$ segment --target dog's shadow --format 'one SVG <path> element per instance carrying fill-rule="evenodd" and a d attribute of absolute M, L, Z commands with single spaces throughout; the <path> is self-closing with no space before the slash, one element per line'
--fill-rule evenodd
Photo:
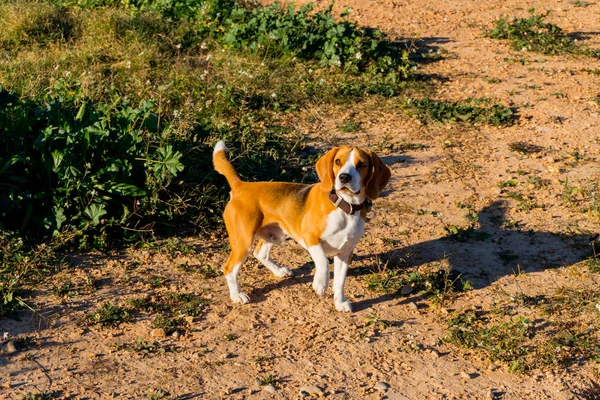
<path fill-rule="evenodd" d="M 475 290 L 484 288 L 501 278 L 509 275 L 540 272 L 545 270 L 568 267 L 592 255 L 591 234 L 571 233 L 568 226 L 562 227 L 563 233 L 537 231 L 521 226 L 519 221 L 511 220 L 506 213 L 506 202 L 499 200 L 477 212 L 478 229 L 462 229 L 457 226 L 457 232 L 441 238 L 414 244 L 403 245 L 398 239 L 394 241 L 398 246 L 388 251 L 355 255 L 348 276 L 359 276 L 372 273 L 376 264 L 387 263 L 390 268 L 405 269 L 438 262 L 445 262 L 465 279 L 469 281 Z M 277 282 L 269 283 L 262 287 L 256 287 L 252 294 L 253 301 L 260 302 L 265 300 L 268 293 L 273 290 L 312 282 L 314 265 L 311 261 L 294 270 L 294 276 Z M 360 311 L 371 307 L 376 304 L 398 298 L 397 294 L 384 294 L 377 297 L 356 301 L 352 304 L 354 311 Z M 348 298 L 354 297 L 346 290 Z"/>

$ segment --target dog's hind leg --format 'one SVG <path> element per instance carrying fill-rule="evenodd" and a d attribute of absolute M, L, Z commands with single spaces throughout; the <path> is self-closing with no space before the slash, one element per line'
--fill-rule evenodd
<path fill-rule="evenodd" d="M 289 268 L 283 267 L 279 265 L 271 259 L 270 254 L 273 244 L 265 241 L 263 239 L 259 239 L 254 251 L 253 255 L 268 269 L 276 276 L 281 278 L 289 276 L 292 276 L 292 272 Z"/>
<path fill-rule="evenodd" d="M 238 275 L 241 268 L 247 257 L 248 249 L 239 251 L 232 250 L 228 260 L 223 269 L 224 274 L 228 285 L 231 299 L 234 303 L 239 303 L 243 304 L 247 303 L 251 300 L 248 295 L 242 291 L 238 281 Z"/>
<path fill-rule="evenodd" d="M 239 303 L 244 304 L 250 301 L 249 296 L 242 291 L 238 281 L 238 274 L 250 251 L 254 237 L 254 231 L 252 228 L 248 229 L 248 224 L 240 224 L 234 219 L 235 214 L 229 212 L 230 208 L 226 208 L 224 215 L 231 248 L 231 252 L 228 259 L 223 268 L 223 272 L 225 276 L 228 286 L 231 300 L 235 303 Z"/>

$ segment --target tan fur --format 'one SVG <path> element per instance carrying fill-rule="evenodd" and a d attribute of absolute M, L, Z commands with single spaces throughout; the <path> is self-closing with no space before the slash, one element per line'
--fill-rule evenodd
<path fill-rule="evenodd" d="M 321 183 L 311 185 L 281 182 L 244 182 L 239 177 L 223 151 L 216 151 L 213 157 L 216 170 L 225 176 L 231 187 L 231 199 L 224 210 L 224 218 L 231 247 L 231 253 L 223 268 L 224 275 L 229 274 L 236 265 L 244 261 L 251 249 L 255 237 L 259 238 L 257 250 L 261 247 L 263 240 L 274 241 L 269 239 L 280 227 L 299 243 L 303 243 L 306 248 L 319 244 L 327 221 L 327 215 L 336 209 L 326 195 L 332 188 L 337 172 L 346 161 L 351 151 L 355 150 L 356 163 L 361 162 L 365 163 L 365 167 L 358 170 L 364 182 L 371 186 L 370 193 L 381 190 L 389 180 L 389 170 L 376 155 L 358 148 L 344 147 L 335 147 L 318 161 L 316 167 Z M 366 209 L 362 209 L 360 214 L 364 220 L 366 214 Z M 338 159 L 340 165 L 335 164 Z M 373 197 L 378 198 L 378 193 Z"/>

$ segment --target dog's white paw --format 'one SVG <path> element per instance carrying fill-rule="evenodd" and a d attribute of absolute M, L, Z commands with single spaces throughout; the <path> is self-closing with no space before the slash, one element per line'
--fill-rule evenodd
<path fill-rule="evenodd" d="M 326 295 L 325 294 L 327 289 L 328 283 L 326 280 L 315 278 L 313 281 L 313 290 L 320 296 Z"/>
<path fill-rule="evenodd" d="M 243 292 L 239 292 L 237 293 L 231 293 L 230 295 L 231 299 L 234 303 L 241 304 L 245 304 L 249 302 L 250 300 L 249 296 Z"/>
<path fill-rule="evenodd" d="M 337 301 L 337 299 L 335 302 L 335 306 L 338 311 L 343 312 L 352 312 L 352 308 L 350 304 L 347 300 L 341 301 Z"/>
<path fill-rule="evenodd" d="M 275 270 L 274 275 L 281 278 L 292 276 L 293 274 L 292 270 L 286 267 L 280 267 L 276 272 Z"/>

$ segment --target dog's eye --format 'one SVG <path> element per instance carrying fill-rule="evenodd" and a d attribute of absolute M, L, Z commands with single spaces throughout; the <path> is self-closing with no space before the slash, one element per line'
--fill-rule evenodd
<path fill-rule="evenodd" d="M 366 167 L 366 164 L 363 162 L 359 162 L 357 165 L 357 169 L 362 169 Z"/>
<path fill-rule="evenodd" d="M 340 166 L 342 164 L 340 159 L 336 159 L 335 162 L 336 165 Z"/>

